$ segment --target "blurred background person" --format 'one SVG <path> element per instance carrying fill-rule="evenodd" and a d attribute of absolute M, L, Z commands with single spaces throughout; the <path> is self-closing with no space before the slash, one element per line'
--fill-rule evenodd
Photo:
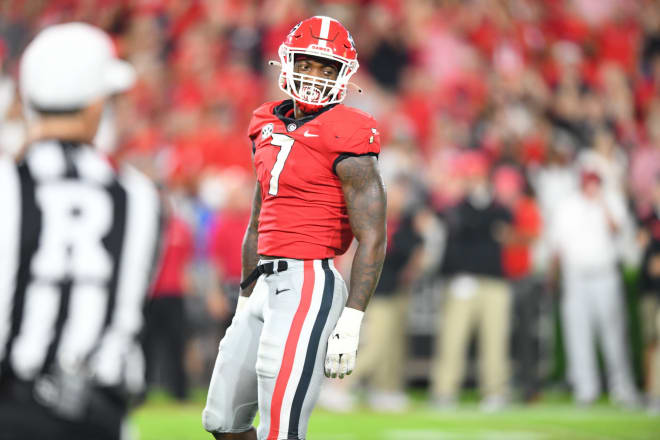
<path fill-rule="evenodd" d="M 193 236 L 188 224 L 171 209 L 163 232 L 162 256 L 156 278 L 146 304 L 145 346 L 147 382 L 150 387 L 163 386 L 169 394 L 178 400 L 185 400 L 188 395 L 187 374 L 185 370 L 185 350 L 188 333 L 184 305 L 184 298 L 190 291 L 190 283 L 189 266 L 192 260 L 193 246 Z"/>
<path fill-rule="evenodd" d="M 447 229 L 447 241 L 441 269 L 447 284 L 443 311 L 439 323 L 434 362 L 431 373 L 433 405 L 440 409 L 451 408 L 456 405 L 466 372 L 466 360 L 472 334 L 476 329 L 479 349 L 479 374 L 483 411 L 493 411 L 501 409 L 508 404 L 510 375 L 509 358 L 509 345 L 511 313 L 511 286 L 505 275 L 503 265 L 503 245 L 510 243 L 513 233 L 511 212 L 495 200 L 489 181 L 489 164 L 482 152 L 470 152 L 464 154 L 462 163 L 465 182 L 465 194 L 458 204 L 441 213 Z"/>
<path fill-rule="evenodd" d="M 603 191 L 601 177 L 594 170 L 582 169 L 580 189 L 559 204 L 550 225 L 551 241 L 557 263 L 561 269 L 562 292 L 561 309 L 568 365 L 568 373 L 576 404 L 591 405 L 601 393 L 594 341 L 599 341 L 605 358 L 607 382 L 612 400 L 621 405 L 633 407 L 639 403 L 631 371 L 626 333 L 627 328 L 616 240 L 626 216 L 625 208 L 620 199 Z"/>
<path fill-rule="evenodd" d="M 503 247 L 502 264 L 504 274 L 511 280 L 513 296 L 512 335 L 513 358 L 515 363 L 513 376 L 520 389 L 523 402 L 537 398 L 541 385 L 540 381 L 539 360 L 541 356 L 539 338 L 539 321 L 544 295 L 541 282 L 533 271 L 532 250 L 539 236 L 542 226 L 541 215 L 535 200 L 525 192 L 526 183 L 520 171 L 512 166 L 505 165 L 496 168 L 493 177 L 493 186 L 495 198 L 501 205 L 507 207 L 513 216 L 512 235 Z"/>
<path fill-rule="evenodd" d="M 411 290 L 427 264 L 423 243 L 424 236 L 435 220 L 432 212 L 425 206 L 412 175 L 398 174 L 386 182 L 388 194 L 387 214 L 388 247 L 382 274 L 370 303 L 370 315 L 361 331 L 361 337 L 364 343 L 359 352 L 360 366 L 341 383 L 325 383 L 319 404 L 327 409 L 343 412 L 351 411 L 355 407 L 357 387 L 365 386 L 367 403 L 374 411 L 401 412 L 408 408 L 409 400 L 405 390 L 405 372 L 408 355 L 407 323 Z"/>
<path fill-rule="evenodd" d="M 133 66 L 116 58 L 111 39 L 100 29 L 80 22 L 47 27 L 31 42 L 21 58 L 20 87 L 24 109 L 30 125 L 31 141 L 16 164 L 7 157 L 0 158 L 0 199 L 3 209 L 0 231 L 0 260 L 2 264 L 0 291 L 0 438 L 6 440 L 33 438 L 72 439 L 120 439 L 130 404 L 144 391 L 144 358 L 138 337 L 143 325 L 143 308 L 156 258 L 162 211 L 157 189 L 145 176 L 127 165 L 116 171 L 105 155 L 95 149 L 94 140 L 103 125 L 102 112 L 110 106 L 111 95 L 129 89 L 136 79 Z"/>
<path fill-rule="evenodd" d="M 645 346 L 645 356 L 644 360 L 645 372 L 645 383 L 648 396 L 648 406 L 650 411 L 655 414 L 660 413 L 660 350 L 657 345 L 660 337 L 660 174 L 657 174 L 652 192 L 650 209 L 640 220 L 641 225 L 639 237 L 644 254 L 641 265 L 640 290 L 641 294 L 640 305 L 640 314 L 642 322 L 642 333 Z"/>
<path fill-rule="evenodd" d="M 214 192 L 222 194 L 220 202 L 213 216 L 208 233 L 208 255 L 211 281 L 206 296 L 206 309 L 208 313 L 208 325 L 202 340 L 204 345 L 201 349 L 203 368 L 202 383 L 207 383 L 211 376 L 212 368 L 217 352 L 217 341 L 221 340 L 230 324 L 236 309 L 240 289 L 241 273 L 241 249 L 244 233 L 250 218 L 252 195 L 252 178 L 243 168 L 232 166 L 218 173 L 220 186 Z"/>
<path fill-rule="evenodd" d="M 559 204 L 568 196 L 573 193 L 578 186 L 578 178 L 576 174 L 574 162 L 576 147 L 571 137 L 559 130 L 555 135 L 543 162 L 529 173 L 531 187 L 535 194 L 541 216 L 543 226 L 540 231 L 540 238 L 533 250 L 534 265 L 542 276 L 550 270 L 552 256 L 551 255 L 549 231 L 548 226 Z"/>
<path fill-rule="evenodd" d="M 251 207 L 250 176 L 243 168 L 233 167 L 223 173 L 224 200 L 221 207 L 215 215 L 210 233 L 210 255 L 218 282 L 218 289 L 210 295 L 208 306 L 212 316 L 217 320 L 218 330 L 215 340 L 220 340 L 234 313 L 240 289 L 241 273 L 241 248 L 244 232 L 249 221 Z"/>

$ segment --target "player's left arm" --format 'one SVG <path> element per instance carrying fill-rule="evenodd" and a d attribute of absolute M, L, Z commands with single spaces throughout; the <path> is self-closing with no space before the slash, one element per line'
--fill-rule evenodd
<path fill-rule="evenodd" d="M 350 374 L 354 369 L 362 317 L 379 279 L 385 257 L 386 245 L 386 224 L 385 220 L 386 196 L 384 185 L 379 172 L 376 157 L 370 156 L 347 157 L 336 165 L 336 172 L 341 182 L 348 211 L 350 225 L 358 243 L 352 265 L 349 292 L 347 303 L 329 339 L 325 365 L 326 376 L 343 378 L 345 374 Z"/>
<path fill-rule="evenodd" d="M 386 195 L 384 185 L 378 167 L 376 158 L 372 156 L 348 157 L 339 163 L 336 168 L 337 174 L 340 179 L 347 206 L 351 229 L 358 242 L 358 246 L 352 263 L 349 294 L 346 306 L 359 311 L 364 312 L 379 279 L 385 257 L 386 243 L 385 209 L 386 205 Z"/>

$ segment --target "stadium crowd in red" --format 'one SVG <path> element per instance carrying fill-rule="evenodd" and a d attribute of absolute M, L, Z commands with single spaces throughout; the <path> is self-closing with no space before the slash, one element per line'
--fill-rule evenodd
<path fill-rule="evenodd" d="M 576 125 L 592 116 L 611 122 L 621 146 L 631 153 L 649 141 L 646 119 L 657 107 L 658 70 L 653 61 L 658 47 L 654 1 L 574 0 L 484 2 L 367 0 L 357 1 L 267 1 L 140 0 L 130 1 L 76 0 L 2 2 L 3 55 L 10 67 L 15 66 L 16 56 L 36 29 L 57 21 L 82 20 L 97 24 L 113 33 L 119 53 L 137 65 L 141 80 L 122 107 L 122 149 L 154 153 L 169 147 L 172 151 L 167 178 L 175 179 L 198 174 L 204 169 L 237 166 L 250 170 L 244 131 L 252 110 L 265 99 L 280 97 L 265 60 L 275 59 L 280 40 L 298 20 L 320 10 L 341 18 L 356 37 L 361 63 L 359 82 L 367 94 L 350 102 L 373 112 L 381 123 L 385 144 L 409 141 L 426 161 L 447 148 L 483 148 L 491 161 L 511 159 L 530 167 L 543 162 L 547 155 L 552 127 L 559 125 Z M 509 107 L 521 103 L 526 111 L 517 112 Z M 477 125 L 483 129 L 476 133 L 471 128 Z"/>
<path fill-rule="evenodd" d="M 365 91 L 365 95 L 351 97 L 347 103 L 370 110 L 380 122 L 385 146 L 412 150 L 413 159 L 430 165 L 433 175 L 451 178 L 438 157 L 468 149 L 482 149 L 490 163 L 507 160 L 533 168 L 547 161 L 555 129 L 566 129 L 573 137 L 576 151 L 588 146 L 583 133 L 590 125 L 605 122 L 616 132 L 617 143 L 633 162 L 653 140 L 649 127 L 657 117 L 660 74 L 657 7 L 652 1 L 590 0 L 522 0 L 491 2 L 364 0 L 278 1 L 130 0 L 118 1 L 93 0 L 3 1 L 0 23 L 5 68 L 14 74 L 18 54 L 33 33 L 47 24 L 73 20 L 90 21 L 106 29 L 115 37 L 119 53 L 137 66 L 140 83 L 120 105 L 121 154 L 153 154 L 168 151 L 164 177 L 173 182 L 201 177 L 206 171 L 236 166 L 250 172 L 251 164 L 244 130 L 253 109 L 266 99 L 281 97 L 274 80 L 277 71 L 269 68 L 264 61 L 277 58 L 276 49 L 286 33 L 299 19 L 320 11 L 340 18 L 354 34 L 362 67 L 356 80 Z M 635 176 L 631 186 L 636 195 L 644 192 L 645 181 L 652 173 L 642 164 L 641 176 Z M 443 183 L 433 181 L 439 204 L 446 195 Z"/>

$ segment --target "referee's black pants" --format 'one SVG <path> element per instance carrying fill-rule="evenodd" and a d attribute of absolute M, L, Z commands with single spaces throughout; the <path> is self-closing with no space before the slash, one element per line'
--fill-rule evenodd
<path fill-rule="evenodd" d="M 147 383 L 151 386 L 163 384 L 166 388 L 176 399 L 183 400 L 188 397 L 188 387 L 184 361 L 185 357 L 186 329 L 184 302 L 182 294 L 157 297 L 149 300 L 146 309 L 146 326 L 145 349 L 147 373 Z"/>

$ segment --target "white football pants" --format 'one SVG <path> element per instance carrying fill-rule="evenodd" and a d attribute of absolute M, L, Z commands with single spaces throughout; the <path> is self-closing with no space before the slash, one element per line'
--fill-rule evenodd
<path fill-rule="evenodd" d="M 328 339 L 345 305 L 348 293 L 345 283 L 334 267 L 332 260 L 302 260 L 286 259 L 288 266 L 286 271 L 260 276 L 248 301 L 234 318 L 219 346 L 219 350 L 202 418 L 206 431 L 217 433 L 235 433 L 250 430 L 257 410 L 260 414 L 260 423 L 257 430 L 258 440 L 305 439 L 310 414 L 317 400 L 324 371 L 324 362 Z M 277 260 L 268 260 L 278 267 Z"/>

